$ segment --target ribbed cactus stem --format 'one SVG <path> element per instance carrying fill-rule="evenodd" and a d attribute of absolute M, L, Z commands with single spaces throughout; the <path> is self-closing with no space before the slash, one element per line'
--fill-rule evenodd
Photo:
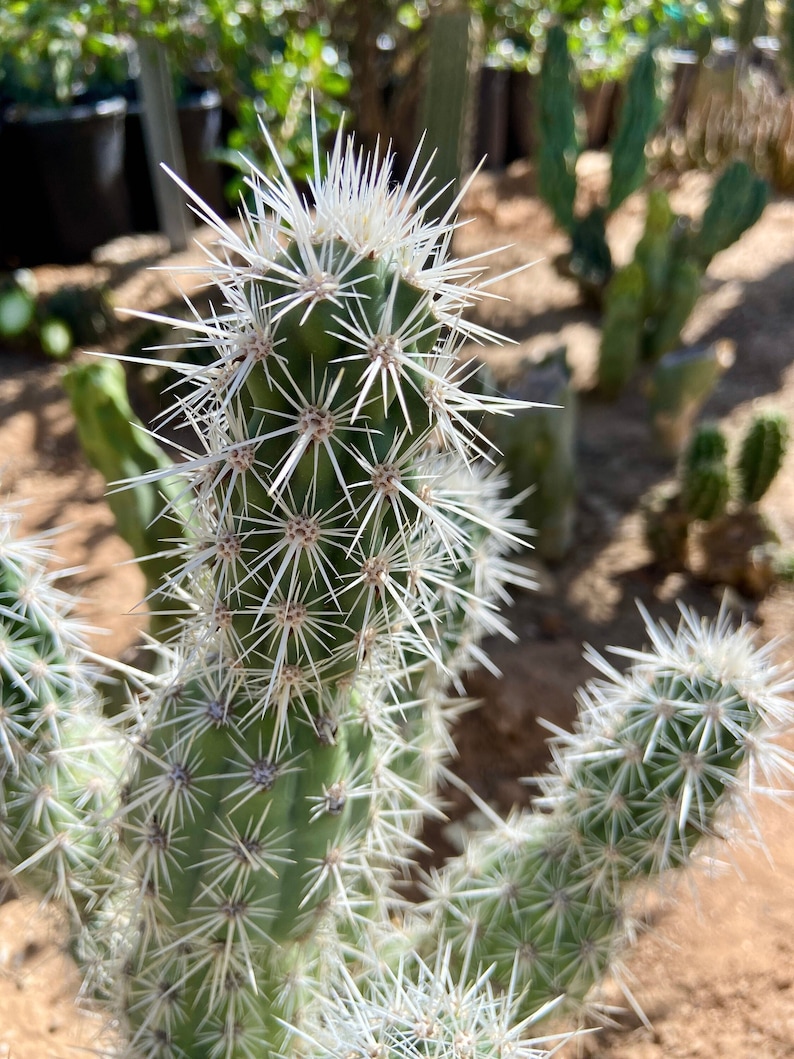
<path fill-rule="evenodd" d="M 781 467 L 787 450 L 789 435 L 788 419 L 783 413 L 771 411 L 755 414 L 741 442 L 736 465 L 740 499 L 745 504 L 756 504 L 765 494 Z"/>
<path fill-rule="evenodd" d="M 745 162 L 733 161 L 723 170 L 716 182 L 698 230 L 692 234 L 689 245 L 689 252 L 704 270 L 716 254 L 733 243 L 758 220 L 768 200 L 769 192 L 768 186 L 764 180 L 756 176 Z"/>
<path fill-rule="evenodd" d="M 17 515 L 10 509 L 0 510 L 0 874 L 12 877 L 24 888 L 67 905 L 77 926 L 83 923 L 110 878 L 104 862 L 114 842 L 110 824 L 112 797 L 124 760 L 123 744 L 101 715 L 99 699 L 94 687 L 99 668 L 86 646 L 86 627 L 74 617 L 72 600 L 57 586 L 58 574 L 50 569 L 53 559 L 49 539 L 17 539 Z"/>
<path fill-rule="evenodd" d="M 573 66 L 569 55 L 567 35 L 562 25 L 554 25 L 548 31 L 539 85 L 539 147 L 537 160 L 539 191 L 552 210 L 557 223 L 568 232 L 572 231 L 574 220 L 574 206 L 576 191 L 576 161 L 580 151 L 576 118 L 576 99 L 573 81 Z"/>
<path fill-rule="evenodd" d="M 612 146 L 611 175 L 608 204 L 608 211 L 613 212 L 630 194 L 641 186 L 646 177 L 646 145 L 659 119 L 661 112 L 661 104 L 656 87 L 656 65 L 654 53 L 654 44 L 650 43 L 636 59 L 628 79 L 618 126 Z"/>
<path fill-rule="evenodd" d="M 432 881 L 430 907 L 455 953 L 474 966 L 495 966 L 495 979 L 526 990 L 522 1009 L 526 1014 L 559 997 L 575 1007 L 586 1003 L 591 989 L 618 957 L 626 937 L 626 921 L 639 879 L 658 880 L 669 870 L 688 864 L 703 845 L 724 836 L 732 814 L 756 786 L 760 789 L 790 767 L 789 757 L 775 742 L 789 724 L 791 683 L 772 662 L 769 647 L 756 647 L 750 627 L 732 628 L 725 612 L 711 624 L 684 610 L 677 632 L 645 618 L 649 645 L 644 651 L 620 651 L 631 663 L 623 674 L 592 650 L 587 655 L 602 674 L 579 693 L 580 714 L 574 733 L 557 732 L 552 744 L 554 770 L 540 780 L 539 813 L 517 812 L 493 831 L 469 841 L 466 852 Z"/>

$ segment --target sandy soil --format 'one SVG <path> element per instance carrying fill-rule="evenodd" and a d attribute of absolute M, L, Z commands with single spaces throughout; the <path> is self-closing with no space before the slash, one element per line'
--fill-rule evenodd
<path fill-rule="evenodd" d="M 473 675 L 470 690 L 483 698 L 483 708 L 463 718 L 458 734 L 460 775 L 504 810 L 530 796 L 518 779 L 542 768 L 546 753 L 538 716 L 565 726 L 574 718 L 574 689 L 591 675 L 581 657 L 581 644 L 639 646 L 643 636 L 634 601 L 642 600 L 655 616 L 674 620 L 678 597 L 706 613 L 716 613 L 720 593 L 681 573 L 665 574 L 652 565 L 642 537 L 639 500 L 650 487 L 670 477 L 673 468 L 652 442 L 639 383 L 611 406 L 589 394 L 598 340 L 598 316 L 581 304 L 575 285 L 557 274 L 552 261 L 567 245 L 534 193 L 529 168 L 518 164 L 505 175 L 480 176 L 465 205 L 473 220 L 459 233 L 459 254 L 510 244 L 495 260 L 499 271 L 533 260 L 538 264 L 494 288 L 504 297 L 481 315 L 518 344 L 480 351 L 501 377 L 509 376 L 523 357 L 536 360 L 564 341 L 581 391 L 578 446 L 579 484 L 576 542 L 567 561 L 550 569 L 529 560 L 540 575 L 540 591 L 518 598 L 510 616 L 520 642 L 491 645 L 506 678 L 498 682 L 484 673 Z M 783 1059 L 794 1055 L 794 818 L 786 805 L 767 802 L 760 811 L 769 856 L 755 848 L 735 855 L 735 867 L 713 879 L 702 873 L 679 887 L 676 905 L 654 904 L 646 933 L 627 960 L 630 988 L 648 1023 L 644 1024 L 608 983 L 604 1000 L 626 1009 L 615 1013 L 614 1025 L 580 1042 L 581 1054 L 600 1059 Z M 109 632 L 96 638 L 97 649 L 115 656 L 133 650 L 141 617 L 134 612 L 143 585 L 114 529 L 99 476 L 83 462 L 56 366 L 30 354 L 0 350 L 0 456 L 5 496 L 25 500 L 24 525 L 31 532 L 66 524 L 58 546 L 68 565 L 83 564 L 84 570 L 68 575 L 87 620 Z M 688 342 L 729 337 L 737 344 L 737 360 L 704 410 L 736 433 L 756 406 L 780 408 L 794 420 L 794 200 L 773 200 L 758 225 L 711 264 L 705 292 L 684 334 Z M 98 1025 L 74 1009 L 78 972 L 60 950 L 57 920 L 28 901 L 12 900 L 0 907 L 0 1059 L 64 1059 L 93 1046 Z M 115 304 L 157 309 L 173 298 L 174 288 L 161 274 L 141 271 L 146 264 L 162 263 L 162 241 L 139 239 L 117 243 L 90 269 L 40 269 L 41 286 L 99 278 L 111 286 Z M 794 588 L 778 586 L 759 603 L 732 596 L 734 608 L 757 622 L 765 639 L 794 632 Z M 794 453 L 763 503 L 785 543 L 794 548 Z M 610 239 L 619 260 L 628 257 L 643 222 L 643 199 L 635 195 L 610 221 Z M 674 190 L 674 204 L 699 213 L 709 178 L 691 173 Z M 584 159 L 584 195 L 593 194 L 603 176 L 603 159 L 595 154 Z M 113 341 L 117 349 L 135 334 L 128 323 Z M 168 262 L 178 271 L 192 256 Z"/>

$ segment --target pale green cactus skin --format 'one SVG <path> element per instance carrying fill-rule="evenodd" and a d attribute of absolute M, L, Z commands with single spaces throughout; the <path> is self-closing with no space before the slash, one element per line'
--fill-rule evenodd
<path fill-rule="evenodd" d="M 493 486 L 475 463 L 486 443 L 476 424 L 486 410 L 505 411 L 516 402 L 476 396 L 454 358 L 462 339 L 478 332 L 459 318 L 477 295 L 468 264 L 445 260 L 451 222 L 427 222 L 416 195 L 391 190 L 388 169 L 364 161 L 338 138 L 328 180 L 316 177 L 317 214 L 310 214 L 287 179 L 279 187 L 253 180 L 258 212 L 249 216 L 244 240 L 209 215 L 228 251 L 243 256 L 242 268 L 208 263 L 208 273 L 223 289 L 226 312 L 196 329 L 216 354 L 209 368 L 192 372 L 181 401 L 182 416 L 196 431 L 196 449 L 178 467 L 155 470 L 143 479 L 155 483 L 179 470 L 195 500 L 181 561 L 174 563 L 169 589 L 188 611 L 171 678 L 142 710 L 138 758 L 121 821 L 142 932 L 122 957 L 129 977 L 123 1001 L 133 1049 L 145 1054 L 246 1055 L 251 1039 L 286 1048 L 278 1016 L 296 1023 L 354 928 L 383 921 L 393 900 L 390 872 L 411 852 L 422 816 L 433 808 L 433 783 L 448 747 L 444 733 L 460 704 L 446 704 L 443 688 L 475 656 L 480 631 L 503 628 L 493 603 L 510 568 L 498 554 L 518 539 Z"/>
<path fill-rule="evenodd" d="M 124 761 L 123 744 L 101 715 L 95 683 L 100 667 L 87 648 L 85 627 L 74 617 L 72 600 L 58 587 L 49 540 L 16 537 L 18 516 L 10 509 L 0 510 L 0 790 L 0 886 L 3 878 L 66 905 L 77 927 L 83 924 L 110 880 L 104 862 L 113 842 L 109 823 L 113 812 L 113 798 Z"/>
<path fill-rule="evenodd" d="M 103 476 L 108 486 L 106 498 L 113 514 L 119 534 L 129 545 L 145 578 L 147 599 L 150 611 L 149 631 L 152 636 L 163 637 L 173 631 L 175 615 L 171 612 L 180 610 L 180 603 L 160 590 L 173 565 L 173 546 L 184 531 L 184 523 L 188 515 L 186 501 L 175 482 L 167 478 L 153 482 L 137 482 L 139 477 L 159 468 L 169 468 L 172 462 L 160 446 L 150 435 L 130 405 L 124 368 L 119 362 L 104 358 L 70 365 L 64 373 L 62 381 L 70 400 L 80 442 L 86 458 Z M 134 484 L 123 489 L 124 482 Z"/>

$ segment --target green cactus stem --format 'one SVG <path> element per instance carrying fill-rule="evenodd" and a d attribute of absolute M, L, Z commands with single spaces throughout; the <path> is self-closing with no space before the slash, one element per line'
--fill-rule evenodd
<path fill-rule="evenodd" d="M 612 148 L 610 189 L 607 207 L 609 212 L 613 212 L 628 196 L 643 184 L 647 172 L 646 146 L 661 116 L 661 102 L 656 89 L 656 76 L 655 45 L 651 42 L 635 61 L 628 79 L 619 121 Z"/>
<path fill-rule="evenodd" d="M 430 17 L 426 61 L 426 81 L 421 109 L 421 128 L 424 134 L 420 165 L 428 165 L 433 182 L 429 190 L 432 200 L 428 208 L 433 216 L 442 217 L 449 211 L 461 189 L 461 178 L 471 167 L 471 157 L 474 93 L 482 46 L 482 28 L 476 15 L 463 7 L 459 10 L 437 10 Z"/>
<path fill-rule="evenodd" d="M 458 959 L 467 966 L 494 966 L 494 979 L 524 993 L 522 1013 L 527 1014 L 560 997 L 573 1008 L 586 1008 L 591 988 L 621 954 L 639 879 L 653 880 L 691 862 L 702 846 L 725 836 L 731 813 L 761 779 L 755 770 L 774 776 L 781 751 L 773 742 L 784 730 L 791 710 L 785 696 L 791 685 L 770 662 L 770 648 L 756 648 L 750 628 L 732 629 L 725 611 L 712 624 L 684 609 L 677 632 L 645 616 L 649 647 L 642 651 L 617 651 L 631 663 L 624 674 L 591 650 L 587 655 L 602 675 L 579 692 L 580 715 L 574 733 L 553 730 L 554 771 L 539 779 L 541 812 L 517 812 L 482 836 L 471 838 L 464 853 L 427 884 L 437 930 L 444 933 Z"/>
<path fill-rule="evenodd" d="M 603 328 L 599 351 L 597 387 L 600 393 L 607 398 L 617 397 L 633 375 L 641 359 L 641 344 L 645 313 L 645 275 L 639 262 L 631 262 L 614 274 L 605 291 Z"/>
<path fill-rule="evenodd" d="M 71 599 L 57 586 L 58 574 L 49 569 L 53 559 L 49 539 L 17 539 L 18 516 L 9 508 L 0 510 L 0 775 L 0 882 L 10 882 L 66 906 L 79 929 L 113 878 L 106 862 L 113 845 L 113 793 L 124 762 L 124 744 L 102 716 L 95 687 L 100 662 L 87 649 L 85 627 L 74 617 Z"/>
<path fill-rule="evenodd" d="M 734 344 L 727 339 L 712 344 L 693 347 L 665 354 L 656 364 L 648 383 L 648 405 L 653 430 L 663 452 L 671 456 L 679 455 L 689 439 L 696 416 L 721 376 L 732 365 L 734 358 Z"/>
<path fill-rule="evenodd" d="M 673 261 L 669 273 L 663 309 L 647 319 L 643 346 L 645 358 L 652 361 L 658 361 L 660 357 L 680 347 L 681 333 L 701 294 L 702 272 L 699 266 L 693 261 L 685 259 Z"/>
<path fill-rule="evenodd" d="M 573 544 L 576 503 L 576 445 L 577 401 L 563 350 L 548 357 L 538 365 L 529 367 L 519 383 L 508 389 L 509 396 L 528 402 L 531 406 L 502 423 L 497 435 L 497 444 L 502 454 L 513 488 L 525 496 L 516 511 L 533 530 L 532 547 L 545 561 L 560 562 Z"/>
<path fill-rule="evenodd" d="M 128 969 L 119 1007 L 134 1048 L 141 1054 L 244 1057 L 255 1040 L 286 1048 L 284 1019 L 299 1025 L 328 972 L 367 923 L 384 923 L 395 900 L 390 873 L 415 850 L 421 816 L 434 810 L 433 783 L 449 746 L 444 734 L 460 706 L 447 705 L 443 687 L 478 656 L 478 636 L 505 628 L 495 608 L 513 571 L 500 553 L 518 541 L 516 524 L 477 465 L 490 447 L 477 425 L 485 412 L 515 409 L 521 402 L 480 395 L 457 358 L 462 340 L 488 334 L 461 315 L 479 296 L 476 281 L 482 264 L 447 260 L 453 220 L 430 221 L 423 184 L 396 190 L 391 183 L 390 160 L 365 160 L 340 133 L 323 176 L 317 144 L 311 209 L 282 169 L 278 183 L 251 177 L 255 212 L 245 215 L 242 236 L 202 205 L 197 205 L 225 249 L 208 254 L 207 277 L 223 289 L 224 314 L 196 324 L 197 341 L 208 346 L 208 364 L 187 376 L 175 413 L 195 434 L 179 465 L 152 469 L 138 480 L 149 488 L 178 474 L 193 509 L 165 587 L 187 617 L 171 648 L 172 668 L 141 713 L 136 760 L 121 817 L 132 901 L 118 962 Z"/>
<path fill-rule="evenodd" d="M 747 164 L 741 161 L 735 161 L 728 165 L 715 183 L 709 203 L 704 213 L 699 229 L 692 233 L 688 242 L 688 251 L 705 271 L 714 256 L 731 245 L 758 220 L 768 200 L 768 185 L 764 180 L 754 175 Z"/>
<path fill-rule="evenodd" d="M 788 419 L 782 412 L 764 411 L 754 416 L 742 440 L 736 463 L 736 468 L 739 485 L 739 498 L 743 504 L 754 504 L 759 502 L 770 486 L 781 467 L 787 450 L 789 435 Z"/>
<path fill-rule="evenodd" d="M 576 115 L 576 96 L 573 81 L 573 69 L 568 49 L 567 35 L 562 25 L 554 25 L 548 31 L 539 84 L 538 114 L 539 144 L 537 155 L 538 188 L 543 199 L 550 207 L 558 224 L 566 231 L 571 232 L 574 224 L 574 205 L 576 193 L 576 161 L 580 152 Z"/>
<path fill-rule="evenodd" d="M 124 368 L 119 362 L 104 358 L 70 365 L 62 377 L 75 417 L 78 436 L 87 459 L 103 476 L 109 487 L 107 498 L 119 533 L 133 551 L 145 579 L 150 615 L 150 633 L 159 638 L 172 631 L 176 614 L 184 606 L 163 590 L 164 583 L 172 572 L 174 547 L 184 531 L 178 517 L 187 515 L 186 498 L 176 478 L 166 475 L 151 483 L 138 481 L 140 476 L 172 467 L 172 461 L 130 407 Z"/>

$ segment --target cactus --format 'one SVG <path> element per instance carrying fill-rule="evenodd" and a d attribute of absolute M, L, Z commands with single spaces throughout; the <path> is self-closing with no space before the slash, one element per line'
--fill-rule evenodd
<path fill-rule="evenodd" d="M 724 614 L 712 625 L 685 611 L 677 634 L 646 619 L 649 650 L 630 653 L 626 675 L 591 654 L 602 676 L 581 691 L 578 730 L 553 739 L 554 768 L 541 782 L 540 810 L 515 813 L 504 823 L 475 799 L 494 825 L 441 870 L 424 877 L 425 901 L 410 907 L 395 882 L 412 865 L 423 815 L 438 812 L 436 782 L 448 774 L 452 723 L 467 703 L 452 695 L 467 667 L 484 659 L 481 635 L 508 631 L 498 609 L 511 584 L 528 580 L 508 555 L 524 535 L 479 423 L 484 414 L 516 411 L 523 403 L 478 392 L 470 369 L 456 360 L 463 340 L 488 334 L 462 316 L 483 292 L 475 280 L 482 264 L 448 257 L 454 218 L 427 221 L 420 186 L 394 187 L 387 159 L 366 159 L 340 133 L 323 176 L 318 145 L 311 207 L 281 169 L 278 180 L 251 175 L 251 210 L 232 228 L 193 196 L 199 214 L 218 234 L 205 266 L 223 309 L 193 325 L 209 362 L 187 373 L 173 413 L 195 438 L 174 468 L 154 467 L 139 479 L 145 486 L 179 475 L 191 506 L 164 588 L 183 606 L 179 632 L 159 649 L 165 665 L 132 696 L 122 747 L 130 748 L 112 829 L 103 826 L 112 805 L 99 792 L 96 810 L 74 799 L 76 831 L 90 821 L 92 840 L 109 844 L 118 881 L 110 893 L 92 889 L 100 981 L 112 993 L 125 1055 L 139 1059 L 249 1059 L 260 1056 L 546 1057 L 556 1040 L 528 1037 L 535 1024 L 566 1004 L 577 1012 L 625 944 L 638 883 L 689 863 L 703 841 L 724 835 L 727 811 L 755 788 L 771 784 L 785 757 L 769 743 L 793 720 L 787 682 L 746 626 L 732 631 Z M 49 627 L 12 583 L 0 607 L 14 659 Z M 10 730 L 34 712 L 38 739 L 52 690 L 16 673 L 9 682 Z M 3 777 L 15 783 L 17 754 Z"/>
<path fill-rule="evenodd" d="M 76 362 L 67 369 L 62 380 L 70 399 L 82 448 L 88 460 L 103 476 L 110 488 L 107 497 L 119 534 L 131 548 L 144 575 L 150 612 L 150 633 L 159 639 L 171 631 L 176 615 L 183 607 L 182 603 L 162 589 L 173 568 L 173 548 L 182 533 L 187 514 L 186 498 L 179 482 L 170 474 L 172 462 L 133 412 L 128 397 L 124 367 L 116 361 L 102 359 L 89 362 Z M 140 476 L 154 474 L 152 480 L 138 481 Z"/>
<path fill-rule="evenodd" d="M 715 254 L 735 241 L 760 216 L 768 196 L 765 181 L 753 176 L 745 164 L 737 162 L 726 169 L 717 181 L 699 227 L 693 230 L 688 220 L 674 215 L 665 191 L 656 189 L 649 194 L 644 234 L 637 243 L 632 263 L 614 274 L 604 293 L 605 316 L 600 353 L 599 386 L 605 396 L 615 397 L 630 378 L 638 344 L 644 360 L 658 363 L 649 386 L 655 395 L 669 389 L 667 363 L 675 364 L 673 371 L 680 389 L 671 406 L 667 397 L 663 399 L 661 434 L 663 445 L 676 454 L 686 440 L 693 415 L 720 376 L 720 359 L 678 353 L 682 331 L 700 296 L 703 273 Z M 631 293 L 642 291 L 638 302 L 631 302 Z M 686 381 L 680 369 L 686 363 Z M 693 397 L 695 374 L 697 395 Z"/>
<path fill-rule="evenodd" d="M 546 357 L 540 364 L 529 367 L 520 381 L 509 388 L 508 396 L 528 402 L 531 406 L 516 412 L 514 418 L 502 420 L 497 429 L 496 439 L 513 487 L 526 496 L 517 506 L 517 512 L 533 530 L 533 546 L 543 560 L 557 562 L 563 559 L 572 545 L 576 504 L 576 444 L 577 400 L 563 349 Z"/>
<path fill-rule="evenodd" d="M 646 146 L 661 116 L 661 101 L 656 90 L 656 65 L 653 46 L 649 45 L 635 60 L 626 85 L 625 98 L 612 148 L 611 175 L 608 203 L 608 212 L 613 212 L 629 195 L 642 186 L 646 176 Z"/>
<path fill-rule="evenodd" d="M 704 270 L 716 254 L 729 246 L 759 219 L 768 199 L 768 184 L 762 179 L 754 175 L 745 162 L 735 161 L 725 168 L 714 186 L 699 229 L 690 236 L 687 249 Z"/>
<path fill-rule="evenodd" d="M 739 499 L 746 505 L 757 503 L 765 494 L 782 465 L 787 447 L 789 434 L 788 421 L 784 414 L 773 412 L 759 412 L 753 419 L 743 439 L 737 458 L 737 471 L 739 482 Z"/>
<path fill-rule="evenodd" d="M 648 140 L 660 117 L 661 107 L 656 91 L 656 68 L 653 43 L 635 60 L 626 87 L 626 101 L 621 111 L 612 151 L 610 187 L 605 204 L 597 204 L 584 216 L 575 213 L 576 184 L 576 163 L 580 150 L 577 128 L 577 108 L 573 80 L 573 65 L 569 56 L 567 35 L 563 26 L 555 25 L 548 31 L 540 78 L 537 164 L 539 193 L 551 208 L 557 222 L 571 236 L 571 251 L 560 262 L 565 271 L 578 281 L 584 293 L 598 302 L 613 273 L 612 256 L 606 236 L 606 218 L 643 182 L 646 172 L 645 149 Z"/>
<path fill-rule="evenodd" d="M 643 504 L 647 540 L 658 561 L 690 569 L 702 581 L 730 585 L 749 596 L 760 597 L 789 569 L 791 559 L 781 548 L 779 539 L 766 517 L 755 508 L 782 466 L 787 446 L 788 424 L 785 416 L 772 410 L 755 413 L 739 444 L 735 459 L 730 464 L 727 440 L 719 426 L 706 422 L 694 433 L 680 461 L 677 482 L 668 488 L 663 503 L 655 492 Z"/>
<path fill-rule="evenodd" d="M 739 794 L 734 771 L 736 760 L 752 747 L 756 722 L 752 703 L 764 669 L 745 628 L 730 633 L 727 615 L 722 613 L 713 627 L 685 609 L 677 633 L 644 617 L 651 647 L 643 652 L 618 651 L 632 661 L 624 675 L 593 651 L 588 656 L 602 675 L 579 693 L 580 716 L 574 733 L 557 732 L 552 744 L 555 769 L 540 780 L 542 814 L 521 812 L 470 843 L 465 853 L 442 873 L 432 888 L 431 906 L 460 957 L 474 966 L 495 961 L 494 979 L 525 991 L 525 1013 L 558 996 L 582 1006 L 589 991 L 625 944 L 633 881 L 653 877 L 690 862 L 701 840 L 719 828 L 715 811 L 728 793 Z M 781 717 L 788 709 L 781 696 L 771 703 L 771 714 Z"/>
<path fill-rule="evenodd" d="M 123 767 L 123 744 L 101 715 L 96 687 L 99 665 L 86 646 L 86 628 L 72 615 L 72 601 L 57 585 L 59 575 L 47 569 L 52 558 L 48 539 L 16 538 L 18 515 L 9 509 L 0 511 L 0 771 L 0 882 L 16 882 L 67 906 L 76 924 L 83 924 L 110 880 L 104 861 L 112 843 L 109 822 L 114 808 L 111 798 Z"/>
<path fill-rule="evenodd" d="M 576 187 L 576 162 L 580 149 L 577 133 L 576 100 L 572 78 L 572 64 L 569 56 L 567 34 L 562 26 L 554 25 L 548 31 L 540 78 L 538 105 L 539 145 L 537 155 L 538 189 L 542 198 L 550 207 L 558 224 L 569 233 L 573 230 Z"/>
<path fill-rule="evenodd" d="M 645 279 L 641 266 L 636 262 L 631 262 L 613 275 L 605 294 L 604 314 L 598 364 L 598 390 L 606 397 L 617 397 L 634 373 L 641 359 L 641 345 L 644 310 Z"/>
<path fill-rule="evenodd" d="M 449 211 L 461 189 L 461 176 L 470 168 L 475 76 L 481 50 L 481 27 L 477 16 L 464 7 L 459 10 L 436 11 L 430 19 L 426 63 L 426 81 L 421 109 L 421 128 L 425 131 L 419 165 L 428 167 L 434 181 L 429 189 L 432 199 L 427 208 L 434 217 L 442 217 Z"/>
<path fill-rule="evenodd" d="M 677 456 L 683 451 L 690 437 L 693 425 L 700 410 L 724 372 L 732 366 L 735 356 L 735 345 L 727 339 L 713 343 L 686 348 L 667 353 L 655 365 L 647 385 L 648 405 L 653 432 L 664 453 L 670 456 Z"/>

